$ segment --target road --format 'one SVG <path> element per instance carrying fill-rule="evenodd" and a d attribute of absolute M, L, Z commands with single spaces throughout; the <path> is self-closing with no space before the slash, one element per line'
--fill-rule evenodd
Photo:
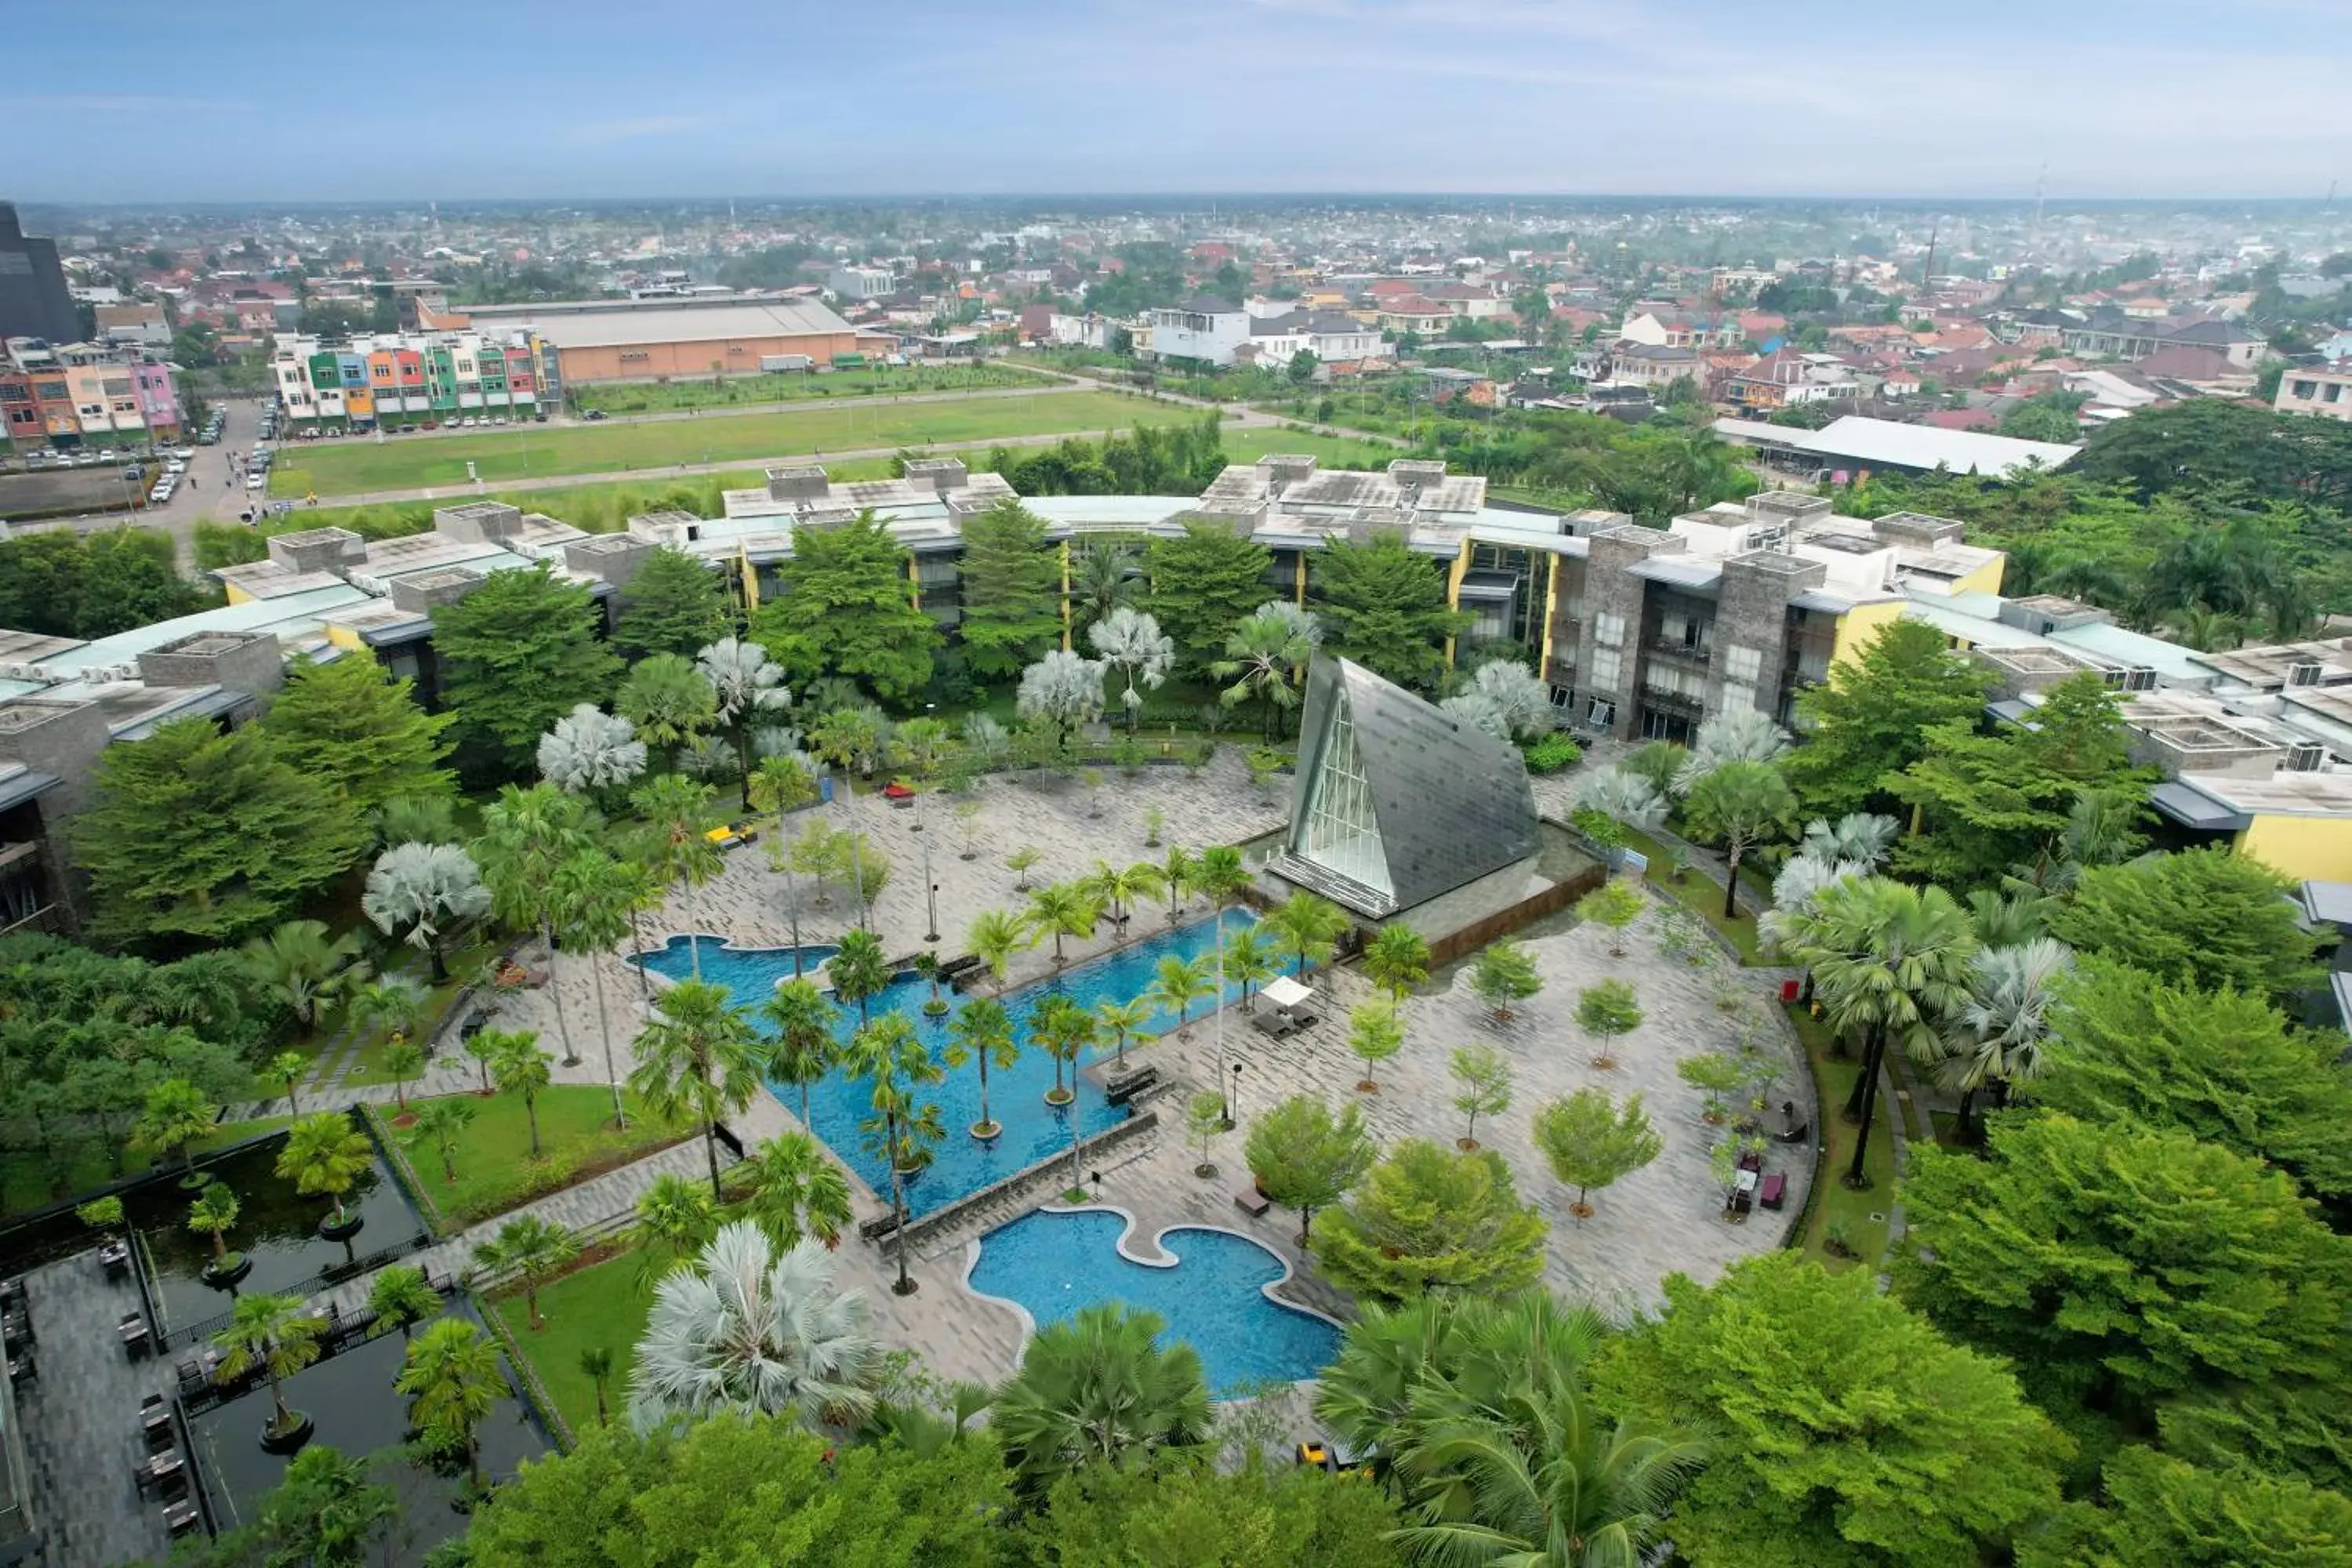
<path fill-rule="evenodd" d="M 257 435 L 259 405 L 250 399 L 214 404 L 226 415 L 222 441 L 211 447 L 195 446 L 187 469 L 170 501 L 128 514 L 121 510 L 9 526 L 8 534 L 70 529 L 82 534 L 119 527 L 127 522 L 165 532 L 173 540 L 176 558 L 183 572 L 194 574 L 194 529 L 199 520 L 235 519 L 240 508 L 250 503 L 241 485 L 231 481 L 228 462 L 230 452 L 249 453 Z M 151 463 L 145 485 L 152 489 L 156 469 Z M 185 439 L 193 445 L 194 431 Z"/>

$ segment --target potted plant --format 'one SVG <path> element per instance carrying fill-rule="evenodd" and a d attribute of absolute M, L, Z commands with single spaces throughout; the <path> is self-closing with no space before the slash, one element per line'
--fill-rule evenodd
<path fill-rule="evenodd" d="M 228 1249 L 225 1241 L 226 1232 L 236 1225 L 241 1211 L 240 1202 L 226 1184 L 214 1180 L 204 1186 L 192 1204 L 186 1223 L 191 1230 L 209 1237 L 215 1257 L 200 1270 L 203 1282 L 216 1288 L 231 1288 L 251 1271 L 252 1258 L 240 1252 Z"/>
<path fill-rule="evenodd" d="M 289 1409 L 284 1402 L 282 1382 L 316 1361 L 320 1352 L 318 1338 L 325 1327 L 323 1320 L 302 1313 L 300 1298 L 289 1295 L 260 1295 L 239 1299 L 229 1326 L 215 1336 L 214 1343 L 223 1357 L 215 1377 L 223 1383 L 235 1382 L 258 1368 L 269 1385 L 273 1415 L 260 1431 L 261 1447 L 272 1453 L 289 1454 L 300 1448 L 315 1427 L 309 1415 Z"/>
<path fill-rule="evenodd" d="M 346 1242 L 362 1227 L 362 1216 L 347 1211 L 343 1200 L 373 1162 L 368 1141 L 342 1112 L 326 1111 L 304 1117 L 291 1126 L 275 1166 L 277 1175 L 295 1182 L 299 1191 L 307 1195 L 325 1195 L 332 1201 L 331 1212 L 317 1227 L 321 1238 Z"/>

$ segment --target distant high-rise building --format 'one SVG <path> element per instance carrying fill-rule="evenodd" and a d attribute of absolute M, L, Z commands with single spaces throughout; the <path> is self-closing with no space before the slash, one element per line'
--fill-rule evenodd
<path fill-rule="evenodd" d="M 24 236 L 14 204 L 0 202 L 0 342 L 12 337 L 36 337 L 56 343 L 70 343 L 81 336 L 73 302 L 67 288 L 54 240 Z"/>

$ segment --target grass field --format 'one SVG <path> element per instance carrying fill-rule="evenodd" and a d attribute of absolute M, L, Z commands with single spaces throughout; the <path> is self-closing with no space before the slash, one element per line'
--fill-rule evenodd
<path fill-rule="evenodd" d="M 537 1108 L 543 1157 L 531 1159 L 525 1107 L 519 1095 L 460 1096 L 476 1112 L 451 1155 L 457 1181 L 447 1182 L 437 1150 L 413 1131 L 394 1128 L 391 1134 L 404 1149 L 425 1194 L 453 1225 L 486 1218 L 659 1149 L 687 1135 L 687 1130 L 657 1121 L 627 1096 L 631 1124 L 625 1133 L 611 1127 L 611 1093 L 599 1086 L 553 1085 L 539 1093 Z M 389 1121 L 397 1108 L 377 1107 Z"/>
<path fill-rule="evenodd" d="M 1822 1108 L 1815 1132 L 1823 1142 L 1819 1182 L 1808 1214 L 1802 1240 L 1806 1254 L 1833 1270 L 1857 1267 L 1878 1269 L 1888 1244 L 1887 1212 L 1895 1200 L 1896 1172 L 1891 1124 L 1900 1107 L 1883 1098 L 1878 1106 L 1864 1165 L 1873 1185 L 1862 1192 L 1843 1185 L 1859 1128 L 1845 1123 L 1840 1112 L 1861 1068 L 1858 1058 L 1835 1056 L 1832 1032 L 1804 1008 L 1791 1005 L 1786 1011 L 1804 1042 Z M 1840 1259 L 1825 1249 L 1831 1226 L 1841 1226 L 1859 1260 Z"/>
<path fill-rule="evenodd" d="M 802 373 L 730 377 L 715 382 L 709 378 L 675 379 L 667 383 L 625 383 L 595 384 L 573 389 L 570 400 L 578 410 L 599 409 L 614 415 L 738 406 L 815 399 L 1044 384 L 1042 378 L 1027 371 L 996 363 L 835 371 L 822 374 Z"/>
<path fill-rule="evenodd" d="M 461 485 L 476 476 L 492 485 L 519 479 L 635 470 L 845 451 L 1058 434 L 1087 434 L 1131 426 L 1149 414 L 1149 405 L 1114 394 L 1079 391 L 1025 397 L 959 399 L 925 403 L 881 403 L 652 422 L 548 426 L 472 435 L 315 443 L 288 450 L 272 477 L 270 494 L 283 499 Z"/>
<path fill-rule="evenodd" d="M 585 1432 L 596 1422 L 594 1384 L 579 1367 L 582 1352 L 600 1348 L 612 1351 L 614 1365 L 607 1387 L 613 1418 L 623 1419 L 633 1352 L 650 1316 L 651 1294 L 636 1285 L 637 1257 L 625 1252 L 551 1282 L 538 1292 L 543 1327 L 534 1331 L 520 1291 L 504 1292 L 489 1302 L 530 1361 L 545 1390 L 575 1432 Z"/>
<path fill-rule="evenodd" d="M 1253 462 L 1269 453 L 1298 453 L 1314 455 L 1324 466 L 1382 469 L 1393 459 L 1410 455 L 1406 448 L 1381 442 L 1341 437 L 1307 431 L 1269 427 L 1228 428 L 1223 435 L 1223 450 L 1234 461 Z"/>

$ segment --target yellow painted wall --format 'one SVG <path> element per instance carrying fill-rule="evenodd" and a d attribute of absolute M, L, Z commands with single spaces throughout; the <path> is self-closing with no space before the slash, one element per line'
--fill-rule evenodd
<path fill-rule="evenodd" d="M 1902 618 L 1903 604 L 1900 600 L 1856 605 L 1838 619 L 1831 662 L 1839 663 L 1854 657 L 1875 637 L 1882 627 Z"/>
<path fill-rule="evenodd" d="M 1449 610 L 1459 610 L 1460 589 L 1472 558 L 1473 541 L 1465 535 L 1459 548 L 1456 559 L 1447 572 L 1446 604 Z M 1449 668 L 1455 661 L 1456 639 L 1449 636 L 1445 645 L 1444 657 Z"/>
<path fill-rule="evenodd" d="M 360 632 L 354 627 L 328 622 L 326 628 L 331 645 L 352 652 L 371 652 Z"/>
<path fill-rule="evenodd" d="M 1955 580 L 1951 590 L 1956 593 L 1971 592 L 2000 593 L 2007 561 L 2004 553 L 1996 552 L 1993 560 L 1973 572 Z"/>
<path fill-rule="evenodd" d="M 233 583 L 224 583 L 226 603 L 230 605 L 235 605 L 254 601 L 254 595 Z"/>
<path fill-rule="evenodd" d="M 1554 642 L 1553 627 L 1561 567 L 1561 557 L 1553 553 L 1549 559 L 1542 610 L 1542 632 L 1538 665 L 1536 672 L 1539 679 L 1549 679 L 1549 670 L 1552 657 Z"/>
<path fill-rule="evenodd" d="M 2234 841 L 2238 850 L 2296 879 L 2352 880 L 2352 818 L 2257 815 Z"/>
<path fill-rule="evenodd" d="M 760 607 L 760 590 L 756 567 L 749 561 L 747 550 L 740 548 L 734 565 L 738 575 L 738 585 L 742 596 L 747 613 L 756 612 Z"/>
<path fill-rule="evenodd" d="M 1295 555 L 1295 604 L 1301 608 L 1306 607 L 1308 576 L 1306 551 L 1299 551 Z"/>
<path fill-rule="evenodd" d="M 1073 648 L 1073 624 L 1071 552 L 1069 542 L 1066 540 L 1059 546 L 1061 593 L 1062 648 L 1067 652 Z"/>

